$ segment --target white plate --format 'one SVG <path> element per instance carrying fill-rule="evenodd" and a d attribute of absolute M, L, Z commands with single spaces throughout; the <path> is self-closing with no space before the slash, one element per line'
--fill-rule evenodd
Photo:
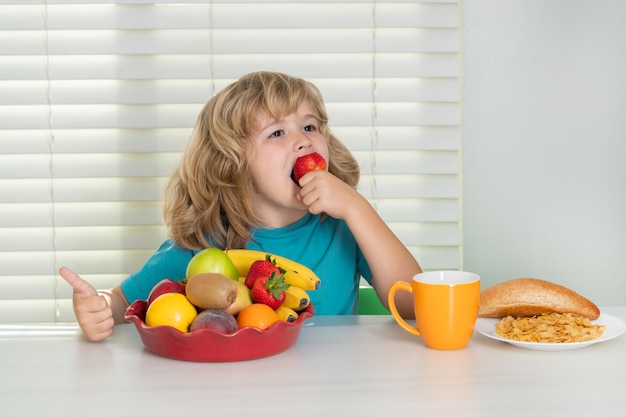
<path fill-rule="evenodd" d="M 613 316 L 601 312 L 600 318 L 591 322 L 595 324 L 605 325 L 605 329 L 602 335 L 596 339 L 584 342 L 556 343 L 523 342 L 505 338 L 499 335 L 495 331 L 495 327 L 501 318 L 478 318 L 476 324 L 475 329 L 483 335 L 492 339 L 508 343 L 518 347 L 535 350 L 552 351 L 570 350 L 583 348 L 593 344 L 607 341 L 615 338 L 623 334 L 626 329 L 626 324 L 621 320 Z"/>

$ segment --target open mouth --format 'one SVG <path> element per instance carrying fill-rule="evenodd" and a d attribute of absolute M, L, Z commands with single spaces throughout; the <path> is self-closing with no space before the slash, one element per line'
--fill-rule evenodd
<path fill-rule="evenodd" d="M 295 184 L 299 186 L 299 184 L 295 177 L 294 169 L 293 171 L 292 169 L 291 175 L 292 176 L 290 176 L 292 180 Z"/>

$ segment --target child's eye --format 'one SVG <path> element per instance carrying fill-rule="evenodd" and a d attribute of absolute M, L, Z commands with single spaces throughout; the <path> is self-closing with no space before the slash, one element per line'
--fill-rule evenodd
<path fill-rule="evenodd" d="M 282 130 L 278 130 L 274 132 L 268 137 L 273 138 L 279 137 L 285 134 L 284 133 Z"/>
<path fill-rule="evenodd" d="M 313 125 L 308 125 L 304 127 L 304 130 L 308 132 L 313 132 L 317 130 L 317 126 Z"/>

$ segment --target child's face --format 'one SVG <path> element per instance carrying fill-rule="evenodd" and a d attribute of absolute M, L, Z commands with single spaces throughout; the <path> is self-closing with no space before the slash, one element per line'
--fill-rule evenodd
<path fill-rule="evenodd" d="M 291 176 L 296 159 L 300 156 L 314 152 L 320 153 L 328 162 L 328 148 L 324 136 L 320 133 L 317 119 L 314 115 L 309 104 L 305 102 L 301 104 L 295 112 L 287 115 L 279 120 L 272 119 L 267 113 L 260 111 L 257 116 L 258 129 L 251 137 L 251 150 L 248 155 L 249 170 L 256 187 L 256 194 L 253 198 L 255 209 L 267 227 L 284 227 L 300 219 L 307 211 L 307 207 L 300 201 L 296 197 L 300 189 L 299 185 L 293 181 Z"/>

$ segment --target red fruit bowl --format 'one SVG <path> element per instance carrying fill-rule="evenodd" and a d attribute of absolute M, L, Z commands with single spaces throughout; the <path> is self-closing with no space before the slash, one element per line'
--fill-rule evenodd
<path fill-rule="evenodd" d="M 224 362 L 256 359 L 273 355 L 285 351 L 293 345 L 298 337 L 304 321 L 314 316 L 314 309 L 312 305 L 305 309 L 294 322 L 280 321 L 263 330 L 251 327 L 242 328 L 230 334 L 225 334 L 212 329 L 203 329 L 188 333 L 184 333 L 170 326 L 160 326 L 150 327 L 145 324 L 145 315 L 147 308 L 147 303 L 143 300 L 137 300 L 130 305 L 126 311 L 125 316 L 126 320 L 134 323 L 145 347 L 153 353 L 172 359 L 201 362 Z"/>

